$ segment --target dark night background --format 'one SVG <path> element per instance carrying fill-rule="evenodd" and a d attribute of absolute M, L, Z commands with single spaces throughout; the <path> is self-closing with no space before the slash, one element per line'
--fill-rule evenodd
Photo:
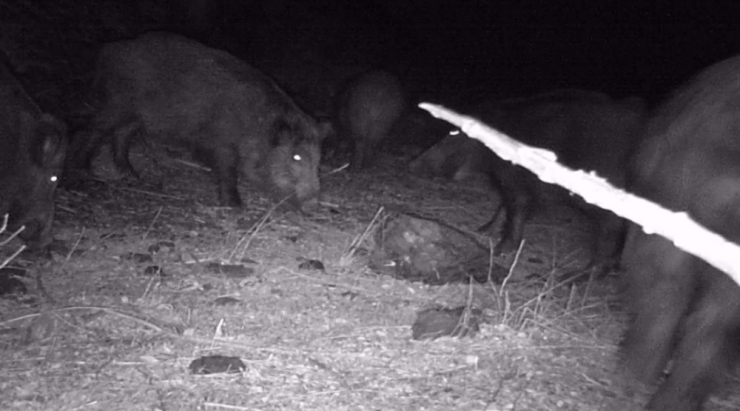
<path fill-rule="evenodd" d="M 556 88 L 575 87 L 605 92 L 615 96 L 640 95 L 653 103 L 700 69 L 740 51 L 740 32 L 737 25 L 740 8 L 738 2 L 706 2 L 683 6 L 669 1 L 576 1 L 506 0 L 490 1 L 358 0 L 275 1 L 199 0 L 80 1 L 65 0 L 54 2 L 7 0 L 0 3 L 0 48 L 29 89 L 45 108 L 66 118 L 74 117 L 84 97 L 97 48 L 105 42 L 134 37 L 145 31 L 164 29 L 186 34 L 213 47 L 225 49 L 276 78 L 305 108 L 319 116 L 329 115 L 332 97 L 338 85 L 359 71 L 381 66 L 400 75 L 413 100 L 429 100 L 463 108 L 480 100 L 530 94 Z"/>
<path fill-rule="evenodd" d="M 542 399 L 547 409 L 605 409 L 605 401 L 633 396 L 617 394 L 623 383 L 608 381 L 609 366 L 593 365 L 608 360 L 609 346 L 594 338 L 606 333 L 616 349 L 617 329 L 593 321 L 613 308 L 611 296 L 594 303 L 590 274 L 587 286 L 570 288 L 572 253 L 564 249 L 585 237 L 560 230 L 559 222 L 578 225 L 580 216 L 539 224 L 530 244 L 549 243 L 520 262 L 525 292 L 509 308 L 511 284 L 491 289 L 503 322 L 511 320 L 517 338 L 497 338 L 493 348 L 475 341 L 488 355 L 459 357 L 413 353 L 429 348 L 392 343 L 420 305 L 465 297 L 464 303 L 473 306 L 473 291 L 406 291 L 386 295 L 387 281 L 374 290 L 368 280 L 372 255 L 364 246 L 373 226 L 407 205 L 450 226 L 475 230 L 491 215 L 491 177 L 482 191 L 451 184 L 406 179 L 408 161 L 444 136 L 449 127 L 418 109 L 404 112 L 387 139 L 392 162 L 377 175 L 319 170 L 323 208 L 314 216 L 275 217 L 271 202 L 250 194 L 250 206 L 236 212 L 214 208 L 216 187 L 201 170 L 190 166 L 160 167 L 154 155 L 142 156 L 142 164 L 158 169 L 128 189 L 127 182 L 92 181 L 80 191 L 66 187 L 56 190 L 55 242 L 65 263 L 50 266 L 43 280 L 58 302 L 49 297 L 38 274 L 39 304 L 90 308 L 132 304 L 183 335 L 207 335 L 211 350 L 221 338 L 221 324 L 213 334 L 214 321 L 225 312 L 228 338 L 245 335 L 244 355 L 250 359 L 248 375 L 232 394 L 253 409 L 266 409 L 296 392 L 296 405 L 309 401 L 363 401 L 361 408 L 390 409 L 374 405 L 392 401 L 414 410 L 436 401 L 499 407 L 524 398 Z M 156 30 L 173 31 L 229 53 L 270 75 L 304 109 L 321 121 L 331 117 L 338 92 L 351 78 L 371 69 L 384 69 L 399 77 L 412 106 L 426 100 L 464 112 L 480 103 L 568 88 L 591 90 L 619 98 L 638 95 L 653 109 L 674 89 L 708 66 L 740 53 L 740 0 L 689 2 L 648 0 L 0 0 L 0 54 L 40 107 L 67 123 L 71 142 L 83 137 L 95 107 L 89 92 L 100 46 Z M 59 340 L 58 320 L 33 319 L 34 326 L 18 328 L 23 347 L 2 363 L 19 364 L 1 384 L 42 406 L 79 397 L 87 402 L 63 409 L 110 403 L 114 400 L 149 401 L 164 410 L 166 401 L 223 401 L 217 385 L 200 388 L 188 380 L 174 385 L 172 375 L 182 372 L 182 359 L 204 350 L 168 348 L 143 357 L 140 348 L 154 346 L 150 330 L 137 315 L 128 314 L 148 336 L 120 334 L 117 323 L 112 334 L 82 330 L 74 320 L 74 339 Z M 271 179 L 286 178 L 291 150 L 250 141 L 239 148 L 225 131 L 213 145 L 230 146 L 236 158 L 217 178 L 236 181 L 236 165 L 259 149 Z M 454 244 L 455 273 L 468 273 L 478 262 L 491 280 L 494 265 L 487 247 L 479 261 L 456 251 L 465 247 Z M 215 277 L 221 255 L 247 262 L 244 277 Z M 303 269 L 318 256 L 328 263 L 327 280 L 292 271 Z M 438 366 L 407 372 L 401 367 L 443 357 Z M 107 344 L 124 344 L 136 357 L 114 357 Z M 203 150 L 222 163 L 232 158 L 203 142 Z M 28 343 L 39 337 L 54 342 L 54 350 L 42 350 Z M 404 267 L 378 258 L 382 270 L 401 272 Z M 250 136 L 244 131 L 238 138 L 275 140 L 274 134 Z M 437 270 L 435 260 L 417 252 L 422 263 Z M 650 266 L 682 260 L 672 254 Z M 275 167 L 267 150 L 283 153 Z M 221 304 L 213 295 L 242 297 Z M 496 266 L 509 277 L 520 258 L 517 252 L 511 270 Z M 575 365 L 595 369 L 596 373 L 570 370 Z M 132 394 L 132 383 L 140 385 L 146 394 Z M 687 299 L 669 297 L 658 306 Z M 262 373 L 264 388 L 251 382 Z M 107 307 L 105 317 L 122 322 Z M 191 132 L 204 142 L 211 134 Z M 288 128 L 276 120 L 270 130 Z M 685 328 L 698 321 L 692 312 Z M 565 281 L 552 275 L 563 268 Z M 531 280 L 539 269 L 548 276 Z M 96 339 L 93 351 L 82 344 Z M 478 378 L 483 389 L 466 382 Z M 332 163 L 323 153 L 324 170 Z M 394 383 L 391 395 L 381 391 Z"/>

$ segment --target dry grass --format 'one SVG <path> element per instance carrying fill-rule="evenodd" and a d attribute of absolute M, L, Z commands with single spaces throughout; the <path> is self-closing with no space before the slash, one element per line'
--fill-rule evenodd
<path fill-rule="evenodd" d="M 48 410 L 105 409 L 322 410 L 326 409 L 463 410 L 639 409 L 615 378 L 615 345 L 622 327 L 613 307 L 614 291 L 608 280 L 565 287 L 552 282 L 558 273 L 573 269 L 579 262 L 567 241 L 569 229 L 537 220 L 527 228 L 531 241 L 515 256 L 497 262 L 513 267 L 502 285 L 456 284 L 434 287 L 375 274 L 365 267 L 379 206 L 415 208 L 468 231 L 481 224 L 491 208 L 486 187 L 416 179 L 400 172 L 336 173 L 324 177 L 325 209 L 311 217 L 272 209 L 270 200 L 249 193 L 249 209 L 243 213 L 211 207 L 214 188 L 208 174 L 163 158 L 156 162 L 137 154 L 134 165 L 144 171 L 146 181 L 166 180 L 162 187 L 137 184 L 129 191 L 123 182 L 100 183 L 84 191 L 60 192 L 56 237 L 67 247 L 56 254 L 54 263 L 34 267 L 34 303 L 6 302 L 0 324 L 0 409 Z M 419 310 L 438 305 L 482 308 L 486 320 L 476 336 L 460 339 L 446 337 L 431 341 L 412 341 L 410 326 Z M 237 356 L 248 366 L 242 374 L 193 376 L 187 367 L 193 359 L 210 354 Z M 208 264 L 215 261 L 244 266 L 238 274 L 223 273 Z M 298 268 L 307 260 L 321 260 L 325 270 Z"/>
<path fill-rule="evenodd" d="M 8 227 L 9 215 L 5 214 L 2 218 L 2 223 L 0 223 L 0 250 L 4 251 L 0 255 L 0 269 L 7 267 L 16 257 L 26 249 L 26 245 L 20 244 L 14 251 L 10 251 L 4 250 L 7 246 L 9 250 L 13 249 L 9 245 L 26 227 L 21 227 L 15 231 L 8 233 L 7 231 Z"/>
<path fill-rule="evenodd" d="M 0 410 L 507 410 L 638 410 L 646 394 L 622 383 L 616 368 L 616 344 L 624 324 L 615 303 L 616 291 L 610 279 L 563 286 L 556 279 L 583 266 L 582 233 L 558 213 L 532 221 L 527 228 L 528 241 L 516 256 L 495 260 L 511 269 L 502 285 L 460 284 L 429 286 L 378 275 L 366 267 L 379 207 L 417 211 L 471 232 L 486 221 L 497 199 L 482 184 L 417 179 L 403 173 L 409 159 L 394 159 L 365 174 L 327 173 L 322 180 L 325 194 L 323 211 L 309 217 L 273 209 L 273 202 L 242 186 L 249 207 L 240 213 L 215 207 L 215 187 L 207 173 L 170 158 L 153 159 L 136 150 L 134 166 L 143 173 L 146 183 L 100 182 L 79 191 L 59 191 L 55 235 L 59 242 L 52 262 L 25 262 L 14 239 L 0 243 L 0 262 L 28 268 L 28 296 L 0 297 Z M 11 0 L 2 2 L 0 46 L 23 77 L 31 95 L 58 114 L 74 112 L 89 81 L 96 43 L 134 35 L 143 28 L 125 20 L 128 2 L 115 2 L 118 8 L 89 6 L 68 0 L 49 7 L 46 3 Z M 411 326 L 418 311 L 439 305 L 453 307 L 465 305 L 483 310 L 485 321 L 474 337 L 416 341 L 411 338 Z M 240 374 L 194 376 L 187 367 L 192 360 L 208 354 L 239 356 L 248 367 Z M 727 392 L 708 403 L 707 410 L 738 409 Z M 49 41 L 49 26 L 68 28 L 56 31 L 63 37 Z M 324 269 L 303 269 L 311 259 L 323 262 Z M 214 262 L 232 264 L 229 269 L 209 264 Z"/>

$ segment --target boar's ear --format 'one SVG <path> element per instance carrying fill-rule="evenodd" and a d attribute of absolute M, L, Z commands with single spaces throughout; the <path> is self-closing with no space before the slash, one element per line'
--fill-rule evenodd
<path fill-rule="evenodd" d="M 33 127 L 33 133 L 30 147 L 32 160 L 39 166 L 44 168 L 61 166 L 63 162 L 66 151 L 67 142 L 66 137 L 66 126 L 52 116 L 44 113 L 40 118 L 36 119 L 28 118 L 24 118 L 23 122 L 35 120 L 35 124 L 26 127 Z"/>

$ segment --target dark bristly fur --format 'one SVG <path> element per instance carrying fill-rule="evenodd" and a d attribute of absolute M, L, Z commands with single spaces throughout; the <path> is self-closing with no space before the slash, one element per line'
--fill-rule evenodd
<path fill-rule="evenodd" d="M 645 109 L 642 99 L 632 98 L 616 101 L 601 93 L 577 90 L 560 90 L 532 97 L 482 104 L 474 108 L 470 114 L 496 129 L 526 144 L 555 151 L 560 161 L 572 168 L 593 170 L 617 186 L 624 186 L 625 164 L 642 122 Z M 482 173 L 488 177 L 491 185 L 500 195 L 505 219 L 495 252 L 504 253 L 514 251 L 523 237 L 524 225 L 541 201 L 544 185 L 530 171 L 503 160 L 480 143 L 465 136 L 450 135 L 410 164 L 410 171 L 415 174 L 441 174 L 453 178 L 462 178 L 469 173 Z M 578 204 L 595 222 L 592 263 L 607 267 L 613 265 L 619 258 L 625 228 L 623 220 L 609 212 L 587 206 L 580 200 Z M 482 229 L 491 229 L 497 213 Z"/>
<path fill-rule="evenodd" d="M 5 65 L 0 61 L 0 221 L 5 214 L 9 214 L 9 230 L 13 231 L 25 225 L 25 229 L 19 236 L 31 246 L 39 249 L 47 246 L 52 240 L 51 229 L 54 212 L 54 193 L 58 178 L 61 174 L 66 148 L 66 129 L 64 125 L 49 115 L 42 112 Z"/>
<path fill-rule="evenodd" d="M 661 377 L 670 359 L 674 361 L 669 374 L 649 403 L 648 409 L 656 411 L 697 411 L 722 380 L 725 373 L 733 369 L 740 351 L 740 288 L 726 275 L 697 258 L 676 248 L 671 242 L 657 235 L 649 235 L 632 226 L 622 262 L 626 268 L 627 305 L 632 315 L 632 320 L 623 342 L 623 353 L 626 367 L 643 381 L 653 382 Z M 635 192 L 672 210 L 688 212 L 693 219 L 735 243 L 740 243 L 740 58 L 734 58 L 711 67 L 673 95 L 656 113 L 646 126 L 646 137 L 634 160 L 630 185 Z"/>
<path fill-rule="evenodd" d="M 342 139 L 350 141 L 353 146 L 353 156 L 351 164 L 353 169 L 361 169 L 371 165 L 378 144 L 387 137 L 391 128 L 401 115 L 405 107 L 405 99 L 402 87 L 398 79 L 392 74 L 382 71 L 370 71 L 359 76 L 348 83 L 340 93 L 336 105 L 336 117 L 337 131 Z"/>
<path fill-rule="evenodd" d="M 231 55 L 177 35 L 159 32 L 146 34 L 134 40 L 116 42 L 106 45 L 100 53 L 94 87 L 97 109 L 88 132 L 75 142 L 70 168 L 89 169 L 96 149 L 111 136 L 115 164 L 122 172 L 136 175 L 128 159 L 130 146 L 137 135 L 144 134 L 147 138 L 176 142 L 191 148 L 214 172 L 218 185 L 219 204 L 237 207 L 243 204 L 237 188 L 238 176 L 242 175 L 262 189 L 280 198 L 289 198 L 296 206 L 315 205 L 320 189 L 318 174 L 320 142 L 328 128 L 318 124 L 304 112 L 267 76 Z"/>

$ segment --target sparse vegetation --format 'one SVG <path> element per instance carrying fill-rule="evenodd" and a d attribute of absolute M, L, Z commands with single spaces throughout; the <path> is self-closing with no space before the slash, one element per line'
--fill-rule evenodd
<path fill-rule="evenodd" d="M 586 263 L 580 217 L 562 208 L 537 217 L 527 226 L 526 241 L 514 255 L 489 260 L 491 272 L 495 264 L 509 268 L 501 284 L 472 282 L 432 286 L 379 274 L 367 265 L 377 227 L 387 209 L 419 210 L 470 234 L 489 218 L 497 198 L 484 183 L 420 179 L 405 172 L 409 157 L 384 158 L 376 168 L 359 174 L 325 170 L 322 175 L 323 209 L 309 216 L 282 208 L 245 183 L 240 188 L 247 207 L 238 211 L 217 207 L 211 175 L 180 160 L 182 151 L 135 146 L 131 158 L 144 180 L 131 187 L 118 178 L 105 154 L 95 165 L 102 179 L 87 181 L 85 187 L 58 191 L 52 260 L 27 261 L 12 233 L 0 233 L 0 265 L 16 264 L 32 271 L 27 296 L 0 296 L 0 410 L 490 410 L 640 410 L 649 392 L 625 384 L 617 367 L 616 348 L 623 328 L 615 276 L 595 280 L 581 270 Z M 106 0 L 101 2 L 0 0 L 0 47 L 31 94 L 45 108 L 74 124 L 84 100 L 97 46 L 155 28 L 166 13 L 156 8 L 159 2 Z M 316 77 L 340 78 L 354 73 L 368 60 L 364 49 L 340 50 L 336 40 L 326 49 L 353 57 L 347 66 L 326 70 L 311 44 L 316 42 L 315 24 L 280 23 L 278 3 L 265 25 L 284 33 L 297 32 L 299 39 L 283 38 L 287 51 L 268 49 L 266 54 L 274 59 L 260 66 L 286 83 L 295 80 L 314 94 L 299 101 L 327 106 L 332 85 L 327 81 L 309 82 Z M 413 341 L 411 327 L 419 311 L 438 306 L 481 310 L 480 332 L 468 337 Z M 238 374 L 192 375 L 188 366 L 193 360 L 211 354 L 240 357 L 247 369 Z M 729 391 L 714 397 L 707 410 L 738 409 Z M 314 21 L 309 8 L 290 16 Z M 131 10 L 143 3 L 151 8 L 145 17 Z M 458 92 L 459 83 L 437 82 L 439 87 Z M 324 40 L 339 39 L 337 26 Z M 322 12 L 321 21 L 339 20 Z M 274 38 L 254 37 L 271 45 Z M 373 42 L 373 49 L 389 44 Z"/>
<path fill-rule="evenodd" d="M 376 204 L 399 206 L 410 203 L 468 231 L 481 224 L 490 206 L 479 199 L 488 195 L 484 185 L 465 186 L 378 171 L 355 175 L 337 173 L 324 178 L 326 204 L 342 204 L 309 217 L 270 208 L 270 202 L 249 190 L 249 211 L 241 214 L 203 204 L 212 203 L 209 175 L 163 157 L 153 161 L 138 150 L 133 159 L 145 164 L 145 180 L 166 179 L 167 198 L 148 196 L 146 190 L 119 191 L 116 183 L 102 183 L 86 193 L 61 191 L 57 239 L 74 248 L 44 273 L 42 282 L 55 301 L 41 310 L 19 305 L 2 317 L 0 324 L 5 330 L 0 361 L 10 365 L 0 376 L 4 383 L 3 409 L 71 409 L 86 405 L 94 408 L 133 409 L 157 404 L 163 409 L 491 409 L 625 409 L 630 402 L 614 382 L 615 345 L 621 328 L 611 307 L 615 291 L 604 280 L 569 286 L 557 285 L 554 278 L 580 264 L 563 240 L 570 236 L 561 226 L 537 224 L 529 227 L 534 242 L 523 246 L 506 280 L 501 285 L 472 283 L 430 286 L 375 274 L 366 267 L 377 219 L 383 218 Z M 482 310 L 484 319 L 480 332 L 472 337 L 413 342 L 410 329 L 417 312 L 432 306 L 465 306 Z M 248 367 L 237 375 L 192 376 L 187 367 L 192 360 L 206 354 L 238 355 Z M 246 269 L 235 274 L 209 268 L 209 261 L 240 265 Z M 322 261 L 326 270 L 299 270 L 302 258 Z M 347 194 L 353 186 L 363 190 Z"/>

